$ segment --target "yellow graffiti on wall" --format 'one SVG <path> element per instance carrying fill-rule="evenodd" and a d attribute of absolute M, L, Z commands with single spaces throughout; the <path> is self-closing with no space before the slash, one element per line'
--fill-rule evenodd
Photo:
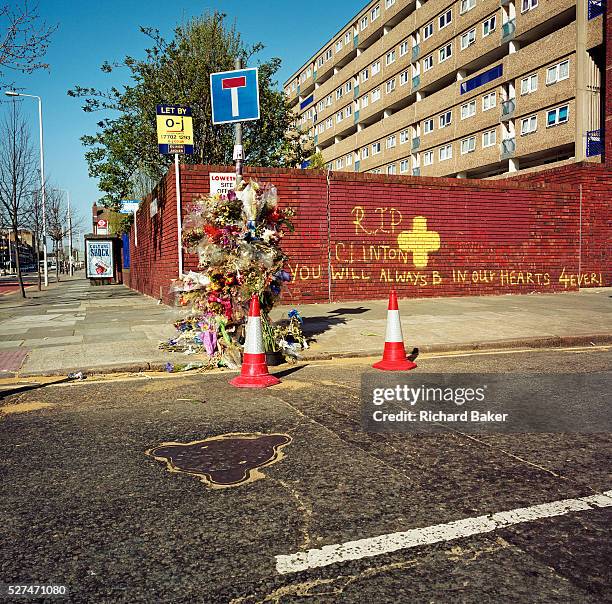
<path fill-rule="evenodd" d="M 440 238 L 439 233 L 427 230 L 427 219 L 423 216 L 417 216 L 413 218 L 412 230 L 400 233 L 397 240 L 399 249 L 406 251 L 411 251 L 413 255 L 413 264 L 418 268 L 423 268 L 427 266 L 430 253 L 438 251 L 440 247 Z"/>

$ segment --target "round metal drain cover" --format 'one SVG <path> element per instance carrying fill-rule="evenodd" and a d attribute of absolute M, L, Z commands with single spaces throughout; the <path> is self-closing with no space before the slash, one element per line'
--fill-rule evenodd
<path fill-rule="evenodd" d="M 231 433 L 186 443 L 166 442 L 146 451 L 147 455 L 166 463 L 169 471 L 190 474 L 199 477 L 202 482 L 214 488 L 224 488 L 237 486 L 263 478 L 264 474 L 258 470 L 280 460 L 283 456 L 282 448 L 291 442 L 291 437 L 285 434 Z"/>

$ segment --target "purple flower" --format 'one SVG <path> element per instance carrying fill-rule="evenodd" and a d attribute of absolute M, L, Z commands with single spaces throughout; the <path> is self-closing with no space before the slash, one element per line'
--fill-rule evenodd
<path fill-rule="evenodd" d="M 202 335 L 201 335 L 204 346 L 208 355 L 212 357 L 215 352 L 217 343 L 217 336 L 215 332 L 209 330 L 202 332 Z"/>

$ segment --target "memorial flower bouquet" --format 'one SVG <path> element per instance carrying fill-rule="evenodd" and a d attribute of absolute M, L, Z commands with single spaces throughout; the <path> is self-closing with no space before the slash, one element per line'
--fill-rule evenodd
<path fill-rule="evenodd" d="M 159 346 L 164 349 L 188 352 L 205 352 L 219 366 L 237 367 L 239 361 L 249 301 L 253 293 L 258 295 L 266 325 L 265 344 L 269 351 L 282 350 L 286 357 L 293 358 L 307 344 L 302 335 L 288 342 L 287 326 L 274 326 L 269 320 L 269 313 L 280 295 L 283 286 L 292 279 L 286 268 L 288 258 L 279 246 L 285 233 L 294 229 L 291 220 L 294 215 L 293 208 L 279 208 L 276 188 L 270 184 L 263 186 L 251 179 L 226 195 L 216 194 L 200 198 L 193 203 L 183 225 L 183 245 L 187 252 L 197 254 L 199 262 L 198 271 L 190 271 L 174 282 L 173 289 L 176 293 L 178 305 L 189 309 L 188 315 L 176 322 L 177 336 Z M 300 323 L 288 316 L 293 334 L 301 333 Z"/>

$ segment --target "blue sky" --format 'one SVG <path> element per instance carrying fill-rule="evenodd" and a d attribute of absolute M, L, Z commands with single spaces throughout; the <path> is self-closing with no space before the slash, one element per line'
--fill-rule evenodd
<path fill-rule="evenodd" d="M 50 63 L 49 71 L 25 75 L 8 73 L 25 92 L 43 97 L 45 144 L 45 168 L 47 175 L 58 188 L 70 189 L 73 205 L 87 218 L 92 204 L 100 196 L 96 180 L 89 178 L 80 137 L 86 133 L 93 133 L 100 114 L 85 114 L 81 109 L 82 101 L 67 96 L 66 92 L 76 85 L 105 88 L 127 82 L 127 72 L 118 69 L 109 75 L 102 73 L 99 68 L 104 61 L 121 60 L 126 54 L 142 57 L 148 40 L 137 30 L 140 25 L 156 27 L 168 35 L 177 23 L 210 10 L 220 10 L 236 21 L 237 26 L 247 43 L 262 42 L 265 46 L 261 59 L 277 56 L 282 59 L 282 68 L 278 75 L 279 86 L 312 54 L 353 16 L 366 3 L 312 0 L 301 5 L 280 0 L 258 2 L 233 0 L 219 1 L 172 1 L 150 0 L 143 2 L 131 0 L 98 2 L 94 1 L 39 0 L 39 12 L 44 20 L 59 27 L 53 37 L 46 61 Z M 34 142 L 38 143 L 37 105 L 35 99 L 22 99 L 23 114 L 31 125 Z M 0 105 L 0 114 L 9 109 L 5 102 Z M 22 0 L 12 0 L 15 6 Z"/>

